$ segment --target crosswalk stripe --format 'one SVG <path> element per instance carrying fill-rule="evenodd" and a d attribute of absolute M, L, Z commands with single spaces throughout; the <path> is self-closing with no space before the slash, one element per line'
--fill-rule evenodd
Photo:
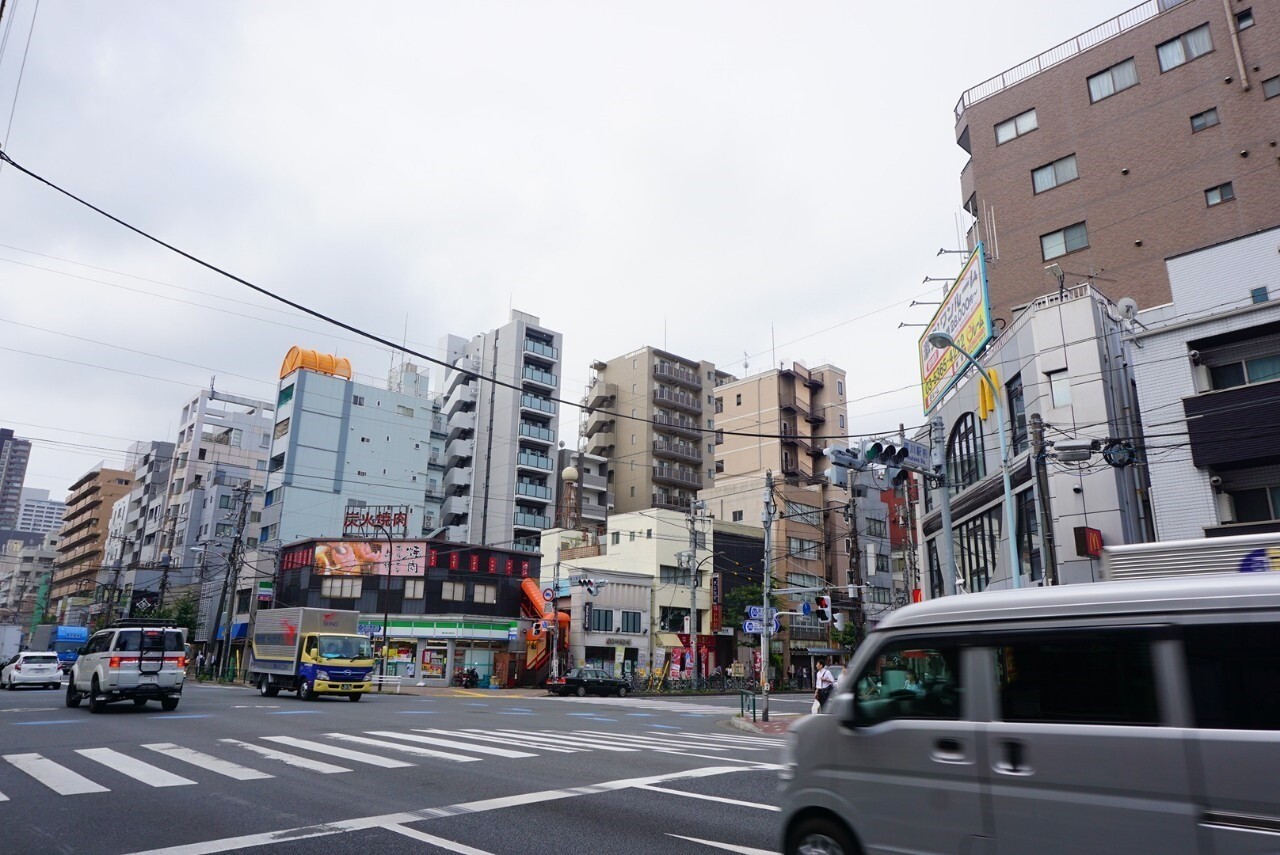
<path fill-rule="evenodd" d="M 729 751 L 737 746 L 707 744 L 703 744 L 685 740 L 656 738 L 630 734 L 612 734 L 604 732 L 581 730 L 574 732 L 589 737 L 606 737 L 624 744 L 633 744 L 645 747 L 686 750 L 693 748 L 700 750 L 721 751 Z M 764 750 L 759 748 L 748 748 L 742 750 Z"/>
<path fill-rule="evenodd" d="M 744 736 L 740 738 L 734 736 L 711 734 L 700 734 L 684 732 L 675 735 L 685 738 L 685 737 L 736 743 L 741 742 L 758 744 L 768 746 L 778 746 L 785 745 L 785 740 L 781 739 L 762 737 L 750 737 Z M 661 734 L 668 737 L 674 734 Z"/>
<path fill-rule="evenodd" d="M 326 733 L 327 737 L 340 740 L 422 756 L 454 762 L 477 762 L 480 758 L 467 756 L 434 750 L 413 745 L 402 744 L 355 735 L 336 733 Z"/>
<path fill-rule="evenodd" d="M 200 752 L 170 743 L 153 743 L 140 746 L 172 758 L 236 780 L 255 780 L 273 778 L 271 774 L 253 769 Z"/>
<path fill-rule="evenodd" d="M 0 792 L 0 802 L 6 801 L 10 800 L 9 799 L 4 793 Z"/>
<path fill-rule="evenodd" d="M 4 759 L 12 765 L 61 795 L 69 795 L 104 792 L 109 792 L 108 788 L 101 786 L 69 769 L 45 758 L 39 753 L 4 755 Z"/>
<path fill-rule="evenodd" d="M 195 781 L 182 777 L 109 748 L 76 749 L 76 753 L 136 780 L 153 787 L 164 787 L 194 785 Z"/>
<path fill-rule="evenodd" d="M 669 744 L 657 741 L 643 740 L 638 740 L 619 734 L 585 731 L 575 731 L 563 735 L 573 738 L 585 739 L 604 744 L 634 748 L 638 750 L 647 750 L 661 752 L 690 750 L 691 745 Z M 724 751 L 728 748 L 715 748 L 716 751 Z"/>
<path fill-rule="evenodd" d="M 524 739 L 536 742 L 548 743 L 554 745 L 574 745 L 588 747 L 592 749 L 617 752 L 632 752 L 639 751 L 639 748 L 614 745 L 596 740 L 589 740 L 579 737 L 573 737 L 557 734 L 522 734 L 518 731 L 499 731 L 519 734 Z"/>
<path fill-rule="evenodd" d="M 262 746 L 233 739 L 224 738 L 219 741 L 243 748 L 264 757 L 296 767 L 325 774 L 341 773 L 351 771 L 350 769 L 332 764 Z"/>
<path fill-rule="evenodd" d="M 264 736 L 263 740 L 298 748 L 314 751 L 323 755 L 328 755 L 384 768 L 399 768 L 413 766 L 414 764 L 384 757 L 342 748 L 322 743 L 285 736 Z"/>
<path fill-rule="evenodd" d="M 462 737 L 482 741 L 528 748 L 535 748 L 540 751 L 549 751 L 557 753 L 577 753 L 586 751 L 589 749 L 570 747 L 560 747 L 529 743 L 514 737 L 487 735 L 480 733 L 472 733 L 432 728 L 428 729 L 418 729 L 422 732 L 438 734 L 446 736 Z"/>
<path fill-rule="evenodd" d="M 534 757 L 538 755 L 527 752 L 484 746 L 427 736 L 415 735 L 428 730 L 414 728 L 415 734 L 405 734 L 389 731 L 368 731 L 371 735 L 382 736 L 445 747 L 451 747 L 486 755 L 510 758 L 519 758 Z"/>

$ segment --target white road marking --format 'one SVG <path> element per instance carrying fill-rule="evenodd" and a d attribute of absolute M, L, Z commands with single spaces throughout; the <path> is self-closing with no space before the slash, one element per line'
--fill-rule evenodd
<path fill-rule="evenodd" d="M 677 790 L 650 785 L 637 788 L 655 792 L 727 804 L 775 812 L 780 812 L 780 807 L 759 803 L 755 803 L 723 797 Z"/>
<path fill-rule="evenodd" d="M 222 742 L 238 746 L 267 758 L 281 762 L 291 766 L 325 774 L 348 772 L 352 770 L 346 768 L 262 746 L 233 739 L 221 739 Z"/>
<path fill-rule="evenodd" d="M 390 824 L 383 827 L 388 830 L 421 842 L 429 844 L 462 855 L 492 855 L 492 853 L 432 835 L 398 824 Z"/>
<path fill-rule="evenodd" d="M 4 759 L 14 766 L 61 795 L 69 795 L 104 792 L 109 792 L 108 788 L 99 785 L 71 770 L 45 758 L 38 753 L 4 755 Z"/>
<path fill-rule="evenodd" d="M 341 758 L 384 768 L 400 768 L 413 766 L 414 764 L 317 742 L 285 736 L 268 736 L 260 738 L 268 741 L 303 749 L 314 751 L 323 755 Z"/>
<path fill-rule="evenodd" d="M 327 733 L 326 736 L 330 738 L 421 756 L 444 760 L 452 762 L 474 762 L 481 759 L 421 747 L 414 745 L 399 744 L 392 742 L 355 735 L 336 733 Z"/>
<path fill-rule="evenodd" d="M 7 801 L 10 799 L 7 796 L 2 793 L 0 793 L 0 802 Z"/>
<path fill-rule="evenodd" d="M 738 855 L 779 855 L 773 851 L 721 843 L 713 841 L 668 833 L 668 835 L 677 838 L 734 853 L 738 853 Z"/>
<path fill-rule="evenodd" d="M 559 745 L 582 746 L 600 750 L 616 752 L 632 752 L 639 751 L 639 748 L 613 745 L 594 740 L 588 740 L 583 738 L 547 733 L 531 734 L 518 731 L 498 731 L 509 733 L 526 740 L 536 742 L 543 742 L 553 745 Z"/>
<path fill-rule="evenodd" d="M 661 734 L 668 737 L 672 736 L 687 737 L 711 740 L 719 742 L 746 743 L 773 746 L 781 746 L 786 744 L 786 740 L 766 737 L 743 736 L 741 737 L 717 734 L 702 734 L 686 732 L 675 734 L 665 732 Z"/>
<path fill-rule="evenodd" d="M 596 731 L 579 730 L 574 733 L 589 737 L 603 737 L 622 744 L 635 744 L 642 747 L 656 747 L 660 748 L 685 750 L 696 748 L 700 750 L 723 751 L 729 751 L 732 746 L 724 745 L 697 745 L 672 739 L 664 739 L 639 735 L 618 733 L 614 734 Z M 750 748 L 744 750 L 763 750 L 756 748 Z"/>
<path fill-rule="evenodd" d="M 564 747 L 556 747 L 545 745 L 528 743 L 514 737 L 488 735 L 478 732 L 453 731 L 441 729 L 431 728 L 429 729 L 417 729 L 424 733 L 432 733 L 447 736 L 461 737 L 506 745 L 513 745 L 528 748 L 535 748 L 540 751 L 549 751 L 559 753 L 577 753 L 589 750 L 584 748 Z"/>
<path fill-rule="evenodd" d="M 109 748 L 76 749 L 78 754 L 152 787 L 164 787 L 194 785 L 195 781 L 176 775 Z"/>
<path fill-rule="evenodd" d="M 252 780 L 273 778 L 271 774 L 253 769 L 200 752 L 170 743 L 143 744 L 141 747 L 236 780 Z"/>
<path fill-rule="evenodd" d="M 717 713 L 727 715 L 737 715 L 738 708 L 736 704 L 723 706 L 692 701 L 629 697 L 620 699 L 615 697 L 548 697 L 543 700 L 551 702 L 601 705 L 612 707 L 625 707 L 632 711 L 657 710 L 683 712 Z"/>
<path fill-rule="evenodd" d="M 477 753 L 514 759 L 519 758 L 535 757 L 538 755 L 527 752 L 473 745 L 473 744 L 432 737 L 399 733 L 391 731 L 367 731 L 372 735 L 383 736 L 446 747 L 452 747 Z M 431 732 L 427 729 L 414 728 L 415 734 Z"/>
<path fill-rule="evenodd" d="M 703 778 L 744 771 L 736 767 L 714 766 L 642 778 L 626 779 L 567 789 L 543 791 L 493 799 L 377 816 L 357 818 L 237 837 L 212 840 L 135 853 L 133 855 L 205 855 L 279 843 L 293 843 L 300 840 L 377 828 L 388 829 L 392 826 L 558 800 L 605 793 L 673 781 Z"/>

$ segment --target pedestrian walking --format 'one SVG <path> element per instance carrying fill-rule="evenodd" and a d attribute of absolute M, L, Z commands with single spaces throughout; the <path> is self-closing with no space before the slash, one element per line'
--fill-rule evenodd
<path fill-rule="evenodd" d="M 836 683 L 836 679 L 822 659 L 816 663 L 817 671 L 815 678 L 815 699 L 820 710 L 825 705 Z"/>
<path fill-rule="evenodd" d="M 794 662 L 793 662 L 788 665 L 788 681 L 791 686 L 795 686 L 797 684 L 795 682 L 796 670 Z"/>

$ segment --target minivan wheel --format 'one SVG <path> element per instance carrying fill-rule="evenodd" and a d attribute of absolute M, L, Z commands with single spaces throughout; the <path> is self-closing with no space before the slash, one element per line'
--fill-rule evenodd
<path fill-rule="evenodd" d="M 68 683 L 65 702 L 67 707 L 72 708 L 78 708 L 81 702 L 81 695 L 75 690 L 74 681 L 69 681 Z"/>
<path fill-rule="evenodd" d="M 161 700 L 161 709 L 166 712 L 171 712 L 177 709 L 179 702 L 179 698 L 175 697 L 166 697 Z"/>
<path fill-rule="evenodd" d="M 860 851 L 854 842 L 851 835 L 843 825 L 829 817 L 819 815 L 805 818 L 799 821 L 788 836 L 787 855 L 859 855 Z"/>
<path fill-rule="evenodd" d="M 89 709 L 91 713 L 98 714 L 104 712 L 107 704 L 105 698 L 101 696 L 98 678 L 94 676 L 91 682 L 91 686 L 89 696 Z"/>

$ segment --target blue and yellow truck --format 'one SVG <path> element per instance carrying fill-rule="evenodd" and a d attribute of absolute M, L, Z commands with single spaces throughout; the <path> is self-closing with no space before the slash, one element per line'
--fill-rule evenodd
<path fill-rule="evenodd" d="M 45 652 L 55 652 L 58 657 L 60 669 L 66 674 L 78 658 L 80 648 L 86 644 L 90 636 L 89 627 L 51 624 L 39 624 L 34 629 L 27 650 Z"/>
<path fill-rule="evenodd" d="M 357 702 L 372 687 L 371 676 L 375 664 L 370 640 L 357 632 L 359 613 L 355 611 L 309 608 L 263 609 L 257 613 L 250 640 L 248 662 L 249 678 L 264 697 L 275 697 L 281 690 L 296 692 L 301 699 L 310 700 L 325 693 L 343 695 Z"/>

